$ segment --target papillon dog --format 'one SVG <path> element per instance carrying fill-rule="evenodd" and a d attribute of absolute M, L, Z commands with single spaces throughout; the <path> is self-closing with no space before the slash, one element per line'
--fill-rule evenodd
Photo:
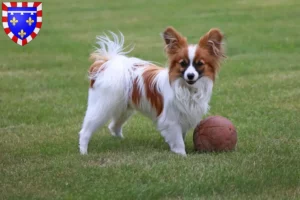
<path fill-rule="evenodd" d="M 132 49 L 126 52 L 124 45 L 124 37 L 122 33 L 119 35 L 111 32 L 111 37 L 105 35 L 97 37 L 97 43 L 99 46 L 94 53 L 91 54 L 91 58 L 94 62 L 91 66 L 89 70 L 90 85 L 89 90 L 87 110 L 79 136 L 79 147 L 81 154 L 87 154 L 89 140 L 96 129 L 102 126 L 111 120 L 108 126 L 112 136 L 123 137 L 122 131 L 122 127 L 135 110 L 139 111 L 153 120 L 161 134 L 169 145 L 171 150 L 177 154 L 186 155 L 184 139 L 188 130 L 195 127 L 200 121 L 203 115 L 207 113 L 213 88 L 213 84 L 220 67 L 221 60 L 225 56 L 222 45 L 223 35 L 219 29 L 212 29 L 199 39 L 198 44 L 188 44 L 187 39 L 184 37 L 172 27 L 168 27 L 162 34 L 165 45 L 165 49 L 168 59 L 168 67 L 164 68 L 158 66 L 151 62 L 137 58 L 126 56 Z"/>

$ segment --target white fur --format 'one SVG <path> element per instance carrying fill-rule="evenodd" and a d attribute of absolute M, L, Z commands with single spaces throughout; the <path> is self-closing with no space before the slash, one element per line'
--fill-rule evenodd
<path fill-rule="evenodd" d="M 162 95 L 164 104 L 162 113 L 157 118 L 156 111 L 151 105 L 146 96 L 142 74 L 149 63 L 137 58 L 127 57 L 123 47 L 124 39 L 122 33 L 119 39 L 116 34 L 112 33 L 113 41 L 107 35 L 98 37 L 100 48 L 96 50 L 100 59 L 107 60 L 102 66 L 103 70 L 96 73 L 91 77 L 95 82 L 92 88 L 89 89 L 88 106 L 80 134 L 79 142 L 79 146 L 81 154 L 86 154 L 90 138 L 97 128 L 103 126 L 108 120 L 112 120 L 109 126 L 112 135 L 120 137 L 123 137 L 122 130 L 122 126 L 132 114 L 134 109 L 141 111 L 155 122 L 159 131 L 169 145 L 172 151 L 179 154 L 186 155 L 184 141 L 185 134 L 190 128 L 194 128 L 201 118 L 209 110 L 209 103 L 212 92 L 213 82 L 207 77 L 203 77 L 198 80 L 192 85 L 188 85 L 183 79 L 179 78 L 170 85 L 169 79 L 168 68 L 164 69 L 158 73 L 154 80 L 156 84 L 156 90 Z M 135 78 L 137 78 L 141 96 L 140 105 L 135 105 L 131 99 L 131 95 Z M 191 47 L 189 51 L 190 59 L 192 62 L 196 47 Z M 154 88 L 154 84 L 150 86 Z"/>
<path fill-rule="evenodd" d="M 194 59 L 197 47 L 196 45 L 189 45 L 188 50 L 188 55 L 189 59 L 191 62 L 191 64 Z"/>
<path fill-rule="evenodd" d="M 184 79 L 188 81 L 195 81 L 199 78 L 199 75 L 195 69 L 193 65 L 193 61 L 195 56 L 196 50 L 196 46 L 194 45 L 190 45 L 188 48 L 188 55 L 190 62 L 190 64 L 186 70 L 185 69 L 184 75 Z M 194 76 L 192 80 L 191 80 L 188 78 L 188 74 L 193 74 Z"/>

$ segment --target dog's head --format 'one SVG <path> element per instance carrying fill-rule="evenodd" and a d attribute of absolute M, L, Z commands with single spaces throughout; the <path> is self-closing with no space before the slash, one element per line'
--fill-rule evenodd
<path fill-rule="evenodd" d="M 187 39 L 184 37 L 172 27 L 168 27 L 163 33 L 162 35 L 165 42 L 165 48 L 169 61 L 169 73 L 170 83 L 178 79 L 183 79 L 188 86 L 192 86 L 199 80 L 203 77 L 208 77 L 214 81 L 219 68 L 221 59 L 225 57 L 224 52 L 222 46 L 223 35 L 219 29 L 211 29 L 210 31 L 200 38 L 199 42 L 195 45 L 191 45 L 187 43 Z"/>

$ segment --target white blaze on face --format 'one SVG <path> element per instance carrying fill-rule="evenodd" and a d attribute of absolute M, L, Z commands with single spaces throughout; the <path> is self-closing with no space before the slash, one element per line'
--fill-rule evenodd
<path fill-rule="evenodd" d="M 189 65 L 185 71 L 184 74 L 184 79 L 188 81 L 196 81 L 198 79 L 199 75 L 197 71 L 195 69 L 193 65 L 193 63 L 196 51 L 196 45 L 190 45 L 188 48 Z"/>

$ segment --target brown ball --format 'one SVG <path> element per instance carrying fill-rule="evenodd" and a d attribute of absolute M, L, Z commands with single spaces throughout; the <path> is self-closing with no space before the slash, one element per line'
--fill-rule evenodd
<path fill-rule="evenodd" d="M 197 126 L 194 131 L 193 138 L 195 150 L 207 152 L 208 151 L 227 151 L 234 150 L 237 142 L 237 133 L 235 128 L 231 121 L 224 117 L 220 116 L 211 116 L 201 121 Z"/>

